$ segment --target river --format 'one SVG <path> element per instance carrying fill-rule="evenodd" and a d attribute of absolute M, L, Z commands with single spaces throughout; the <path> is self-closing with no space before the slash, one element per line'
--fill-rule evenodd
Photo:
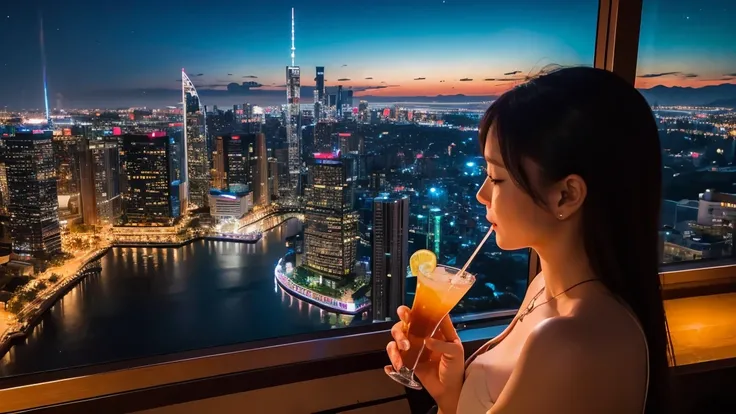
<path fill-rule="evenodd" d="M 276 263 L 286 252 L 285 238 L 296 233 L 302 225 L 296 220 L 291 220 L 270 231 L 256 244 L 209 241 L 199 241 L 180 248 L 113 248 L 101 259 L 102 271 L 100 275 L 88 277 L 71 290 L 43 316 L 42 320 L 24 342 L 16 345 L 0 360 L 0 377 L 9 376 L 158 355 L 304 333 L 369 322 L 361 318 L 327 312 L 290 296 L 275 283 L 273 271 Z"/>

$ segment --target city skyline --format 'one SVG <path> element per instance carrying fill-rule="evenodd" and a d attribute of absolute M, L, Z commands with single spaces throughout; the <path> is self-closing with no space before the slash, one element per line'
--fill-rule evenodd
<path fill-rule="evenodd" d="M 0 68 L 0 95 L 6 98 L 0 105 L 15 109 L 43 107 L 42 59 L 39 41 L 40 10 L 43 14 L 50 106 L 58 107 L 172 106 L 178 104 L 178 71 L 184 66 L 207 105 L 235 103 L 250 100 L 264 105 L 284 102 L 284 67 L 290 63 L 290 7 L 296 7 L 296 64 L 302 68 L 302 88 L 313 89 L 314 66 L 325 66 L 327 86 L 340 84 L 355 91 L 356 96 L 407 97 L 463 94 L 483 97 L 497 95 L 547 64 L 590 65 L 593 58 L 598 1 L 572 0 L 544 7 L 535 0 L 514 4 L 442 0 L 430 2 L 409 1 L 387 7 L 374 7 L 358 12 L 357 6 L 334 2 L 271 3 L 246 6 L 225 2 L 203 12 L 199 3 L 183 2 L 176 7 L 133 1 L 120 10 L 111 6 L 91 7 L 85 1 L 63 6 L 44 0 L 36 10 L 13 5 L 1 6 L 5 36 L 18 52 L 6 56 Z M 645 0 L 637 87 L 648 88 L 658 85 L 696 87 L 736 82 L 736 56 L 728 52 L 727 34 L 734 31 L 729 19 L 727 0 L 713 0 L 706 2 L 668 1 L 665 9 L 661 1 Z M 182 21 L 191 21 L 191 35 L 177 33 Z M 258 88 L 242 83 L 257 82 Z"/>

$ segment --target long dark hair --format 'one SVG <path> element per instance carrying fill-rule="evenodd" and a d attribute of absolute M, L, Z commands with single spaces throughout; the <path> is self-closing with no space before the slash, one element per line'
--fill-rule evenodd
<path fill-rule="evenodd" d="M 534 187 L 521 161 L 525 159 L 533 161 L 541 168 L 543 180 L 551 184 L 573 173 L 581 176 L 587 184 L 587 195 L 582 208 L 583 238 L 585 249 L 592 269 L 610 291 L 624 300 L 631 308 L 642 325 L 649 348 L 650 374 L 646 411 L 652 413 L 669 412 L 668 341 L 659 275 L 659 220 L 661 204 L 662 163 L 657 124 L 646 100 L 634 87 L 613 73 L 599 69 L 576 67 L 556 70 L 538 77 L 503 94 L 487 110 L 480 127 L 480 140 L 483 149 L 489 129 L 494 125 L 505 167 L 515 182 L 541 206 L 547 208 L 538 189 Z"/>

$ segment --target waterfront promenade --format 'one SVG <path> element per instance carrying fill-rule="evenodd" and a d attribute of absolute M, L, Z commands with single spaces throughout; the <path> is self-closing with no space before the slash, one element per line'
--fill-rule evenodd
<path fill-rule="evenodd" d="M 4 310 L 0 310 L 0 357 L 7 351 L 13 338 L 22 337 L 33 327 L 34 323 L 28 323 L 34 321 L 56 302 L 71 287 L 87 275 L 80 274 L 86 265 L 104 255 L 112 248 L 119 247 L 130 247 L 175 248 L 184 246 L 199 240 L 222 240 L 216 236 L 201 236 L 197 235 L 178 242 L 126 242 L 111 240 L 93 251 L 80 253 L 60 266 L 50 268 L 40 274 L 21 289 L 33 289 L 38 283 L 43 281 L 47 287 L 32 301 L 26 304 L 22 310 L 16 315 Z M 303 219 L 301 215 L 290 212 L 279 214 L 272 211 L 267 214 L 258 214 L 259 220 L 248 220 L 250 226 L 262 223 L 262 227 L 267 231 L 292 218 Z M 52 284 L 48 279 L 54 274 L 58 275 L 58 280 Z"/>

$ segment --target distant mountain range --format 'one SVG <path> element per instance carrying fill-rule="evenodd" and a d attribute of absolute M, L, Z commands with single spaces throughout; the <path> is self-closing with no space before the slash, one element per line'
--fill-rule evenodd
<path fill-rule="evenodd" d="M 647 89 L 639 89 L 650 104 L 654 104 L 667 106 L 674 105 L 707 106 L 713 106 L 736 107 L 736 84 L 720 84 L 722 85 L 707 86 L 699 88 L 683 87 L 675 87 L 657 86 Z"/>
<path fill-rule="evenodd" d="M 706 86 L 701 88 L 656 86 L 648 89 L 639 89 L 650 104 L 654 104 L 667 106 L 674 105 L 709 106 L 736 107 L 736 84 L 720 84 L 722 85 Z M 360 96 L 359 99 L 371 102 L 404 102 L 448 104 L 477 103 L 493 101 L 498 97 L 492 95 L 484 96 L 471 96 L 459 94 L 455 95 L 419 96 Z"/>
<path fill-rule="evenodd" d="M 354 98 L 355 99 L 365 100 L 369 102 L 402 102 L 427 103 L 452 103 L 456 104 L 467 103 L 474 103 L 489 102 L 496 99 L 498 97 L 493 95 L 483 96 L 470 96 L 462 94 L 457 94 L 455 95 L 418 96 L 382 96 L 364 95 Z"/>

